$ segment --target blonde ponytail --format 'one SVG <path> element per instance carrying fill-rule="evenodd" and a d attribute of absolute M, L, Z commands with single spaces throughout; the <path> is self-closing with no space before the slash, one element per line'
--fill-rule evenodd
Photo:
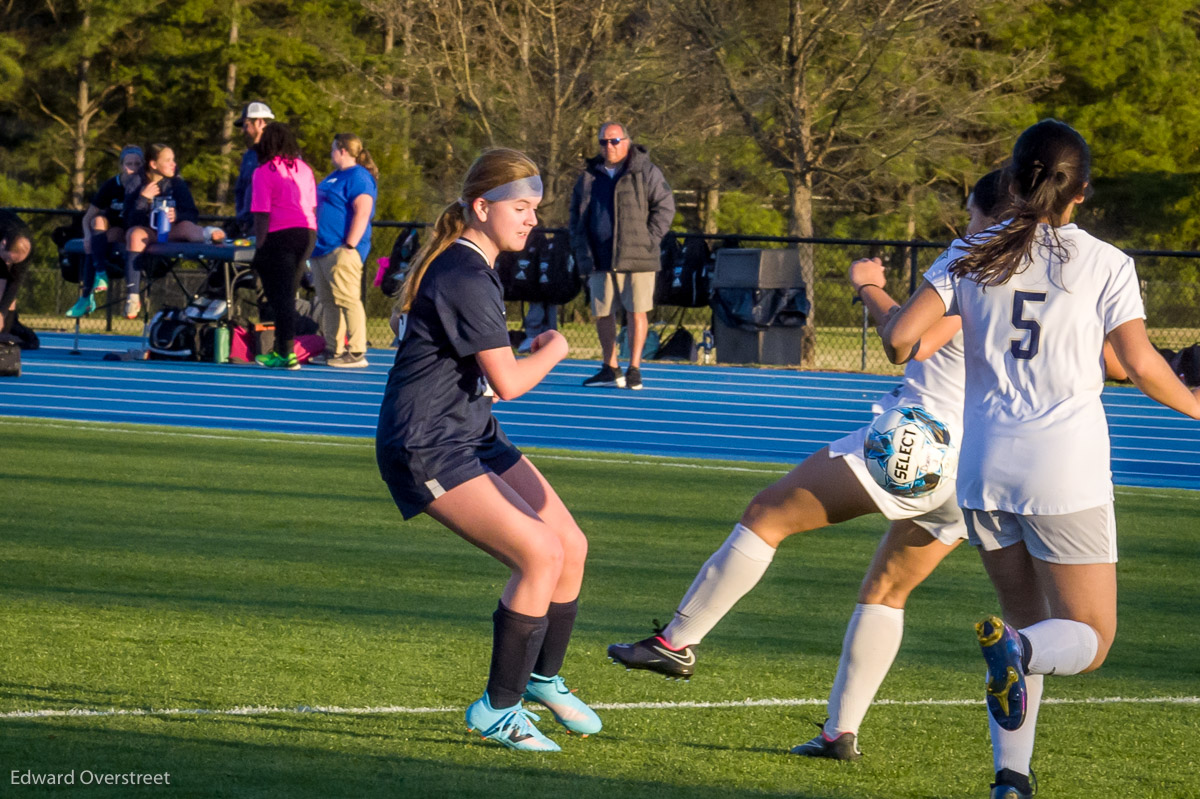
<path fill-rule="evenodd" d="M 456 201 L 445 207 L 435 222 L 432 236 L 420 249 L 414 257 L 407 277 L 402 287 L 396 306 L 396 311 L 403 314 L 410 311 L 420 285 L 429 264 L 450 246 L 466 229 L 466 210 Z"/>
<path fill-rule="evenodd" d="M 340 133 L 335 135 L 334 142 L 339 150 L 347 153 L 354 158 L 357 164 L 367 169 L 374 178 L 378 178 L 379 170 L 372 157 L 359 137 L 352 133 Z"/>
<path fill-rule="evenodd" d="M 540 174 L 535 163 L 521 152 L 504 147 L 486 151 L 475 160 L 467 172 L 460 197 L 445 207 L 435 222 L 431 238 L 419 251 L 415 257 L 396 304 L 395 311 L 402 314 L 410 311 L 428 266 L 466 230 L 472 201 L 490 190 L 508 183 Z"/>

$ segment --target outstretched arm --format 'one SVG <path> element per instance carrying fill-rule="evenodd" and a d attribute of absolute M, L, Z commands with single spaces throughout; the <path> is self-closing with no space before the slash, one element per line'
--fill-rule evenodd
<path fill-rule="evenodd" d="M 536 386 L 568 353 L 568 343 L 564 336 L 556 330 L 549 330 L 537 336 L 532 343 L 530 356 L 517 360 L 509 347 L 501 347 L 478 352 L 475 357 L 495 394 L 502 400 L 511 400 L 521 396 Z"/>
<path fill-rule="evenodd" d="M 1150 342 L 1142 319 L 1133 319 L 1118 326 L 1108 333 L 1107 340 L 1111 344 L 1119 362 L 1138 389 L 1159 403 L 1196 419 L 1200 419 L 1200 389 L 1189 390 L 1175 374 Z"/>
<path fill-rule="evenodd" d="M 854 260 L 850 267 L 849 280 L 857 295 L 878 327 L 881 336 L 885 325 L 901 307 L 886 291 L 884 267 L 879 257 Z M 921 337 L 918 349 L 912 356 L 913 360 L 924 361 L 952 339 L 961 328 L 961 318 L 957 316 L 945 316 Z"/>

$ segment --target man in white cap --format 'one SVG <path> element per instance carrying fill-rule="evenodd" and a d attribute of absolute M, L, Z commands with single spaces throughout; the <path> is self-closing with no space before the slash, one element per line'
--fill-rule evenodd
<path fill-rule="evenodd" d="M 241 128 L 249 149 L 243 154 L 235 190 L 235 206 L 237 235 L 248 236 L 253 235 L 254 227 L 251 206 L 252 176 L 258 165 L 257 155 L 255 147 L 269 121 L 276 118 L 268 105 L 259 101 L 253 101 L 245 106 L 240 117 L 235 121 L 235 125 Z"/>

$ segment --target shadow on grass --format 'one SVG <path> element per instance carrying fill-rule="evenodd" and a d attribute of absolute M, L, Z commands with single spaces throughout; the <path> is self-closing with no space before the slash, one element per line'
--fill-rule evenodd
<path fill-rule="evenodd" d="M 430 728 L 391 739 L 392 748 L 423 748 L 427 757 L 379 753 L 389 742 L 374 742 L 375 751 L 344 751 L 344 731 L 304 729 L 306 745 L 283 744 L 274 723 L 211 724 L 193 720 L 153 720 L 154 732 L 41 721 L 11 721 L 1 724 L 0 760 L 4 765 L 5 795 L 43 794 L 63 789 L 20 785 L 23 775 L 74 773 L 78 789 L 85 770 L 98 774 L 169 773 L 170 786 L 86 786 L 88 797 L 160 796 L 165 789 L 184 796 L 259 797 L 406 797 L 571 797 L 577 799 L 628 797 L 727 799 L 731 794 L 758 799 L 817 799 L 831 795 L 827 789 L 815 794 L 800 790 L 773 791 L 691 784 L 685 774 L 674 784 L 654 779 L 652 770 L 644 778 L 577 773 L 572 762 L 586 769 L 630 770 L 611 749 L 605 762 L 598 748 L 559 755 L 512 753 L 490 744 L 468 744 Z M 865 795 L 851 789 L 833 794 L 844 799 L 865 799 Z M 256 741 L 235 739 L 246 735 L 260 738 Z"/>

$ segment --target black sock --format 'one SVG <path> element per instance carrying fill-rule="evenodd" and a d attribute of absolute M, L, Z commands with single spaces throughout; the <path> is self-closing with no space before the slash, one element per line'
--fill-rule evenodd
<path fill-rule="evenodd" d="M 1001 769 L 996 775 L 994 786 L 1004 785 L 1013 787 L 1026 794 L 1032 793 L 1032 788 L 1028 775 L 1023 774 L 1009 769 Z"/>
<path fill-rule="evenodd" d="M 1022 667 L 1023 673 L 1027 675 L 1029 672 L 1028 670 L 1032 655 L 1032 648 L 1031 643 L 1027 637 L 1022 633 L 1018 632 L 1018 634 L 1022 648 Z"/>
<path fill-rule="evenodd" d="M 96 275 L 106 273 L 106 266 L 108 246 L 107 233 L 93 233 L 90 238 L 91 254 L 85 258 L 80 276 L 81 294 L 86 298 L 92 294 Z"/>
<path fill-rule="evenodd" d="M 492 655 L 486 692 L 492 707 L 498 709 L 511 707 L 520 702 L 547 631 L 547 618 L 529 616 L 512 611 L 500 603 L 493 615 L 494 630 Z"/>
<path fill-rule="evenodd" d="M 533 672 L 542 677 L 555 677 L 561 669 L 572 632 L 578 608 L 578 599 L 565 603 L 550 603 L 547 614 L 547 629 Z"/>

